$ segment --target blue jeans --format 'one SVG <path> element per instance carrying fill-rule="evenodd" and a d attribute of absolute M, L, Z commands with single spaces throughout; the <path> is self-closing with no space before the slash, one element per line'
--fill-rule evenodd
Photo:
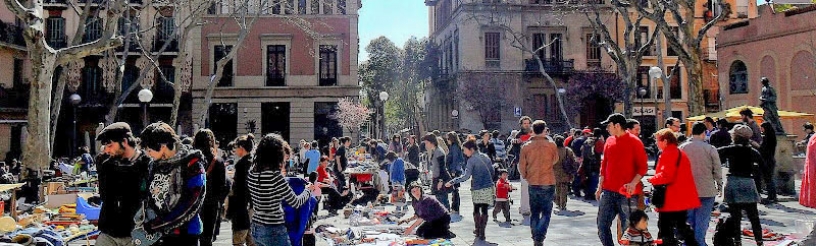
<path fill-rule="evenodd" d="M 707 246 L 705 239 L 706 234 L 708 229 L 712 211 L 715 201 L 715 197 L 700 197 L 699 199 L 701 204 L 700 208 L 689 210 L 688 215 L 688 222 L 692 227 L 694 231 L 695 238 L 700 246 Z"/>
<path fill-rule="evenodd" d="M 291 244 L 287 230 L 286 225 L 268 225 L 252 222 L 251 227 L 251 234 L 253 239 L 258 246 L 291 246 Z"/>
<path fill-rule="evenodd" d="M 552 213 L 553 203 L 555 192 L 555 187 L 552 185 L 545 186 L 533 185 L 529 185 L 529 195 L 531 215 L 530 218 L 530 225 L 532 233 L 532 237 L 535 242 L 543 242 L 546 236 Z"/>
<path fill-rule="evenodd" d="M 615 246 L 614 237 L 611 231 L 611 227 L 616 216 L 619 216 L 622 225 L 626 228 L 627 226 L 627 221 L 630 211 L 637 211 L 638 197 L 634 196 L 628 199 L 619 193 L 606 190 L 603 190 L 599 202 L 599 207 L 597 219 L 598 233 L 601 243 L 605 246 Z"/>

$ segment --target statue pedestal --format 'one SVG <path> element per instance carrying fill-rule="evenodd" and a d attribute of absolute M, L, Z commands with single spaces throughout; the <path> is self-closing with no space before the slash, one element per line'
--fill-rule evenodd
<path fill-rule="evenodd" d="M 802 168 L 803 161 L 795 160 L 793 156 L 794 154 L 794 146 L 797 136 L 795 135 L 777 135 L 777 145 L 775 155 L 776 162 L 775 177 L 778 195 L 796 196 L 795 185 L 795 175 L 799 173 Z"/>

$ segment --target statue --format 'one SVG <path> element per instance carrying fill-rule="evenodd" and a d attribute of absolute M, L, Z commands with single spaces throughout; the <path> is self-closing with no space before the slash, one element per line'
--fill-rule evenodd
<path fill-rule="evenodd" d="M 774 126 L 777 135 L 785 135 L 784 130 L 781 124 L 778 114 L 778 108 L 776 104 L 777 96 L 774 88 L 770 86 L 769 81 L 767 77 L 762 77 L 761 80 L 763 86 L 761 91 L 760 102 L 760 106 L 764 111 L 763 117 L 765 121 L 770 123 Z"/>

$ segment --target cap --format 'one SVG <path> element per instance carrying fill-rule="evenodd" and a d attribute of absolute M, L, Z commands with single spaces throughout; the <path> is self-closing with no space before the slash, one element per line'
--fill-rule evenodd
<path fill-rule="evenodd" d="M 626 117 L 621 114 L 617 113 L 616 113 L 608 116 L 607 120 L 601 122 L 601 124 L 606 125 L 610 123 L 613 123 L 623 125 L 627 122 Z"/>
<path fill-rule="evenodd" d="M 729 131 L 729 133 L 748 139 L 750 139 L 753 135 L 753 130 L 748 126 L 743 124 L 739 124 L 734 126 L 732 130 Z"/>
<path fill-rule="evenodd" d="M 96 140 L 103 142 L 111 141 L 113 139 L 122 139 L 127 138 L 132 136 L 132 132 L 130 127 L 127 123 L 123 122 L 116 122 L 106 127 L 97 135 Z"/>
<path fill-rule="evenodd" d="M 583 128 L 582 133 L 587 134 L 591 134 L 592 132 L 592 130 L 588 129 L 584 129 Z"/>

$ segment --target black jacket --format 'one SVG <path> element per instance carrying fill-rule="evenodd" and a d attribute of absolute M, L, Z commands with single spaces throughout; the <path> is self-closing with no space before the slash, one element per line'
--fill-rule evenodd
<path fill-rule="evenodd" d="M 408 152 L 407 157 L 408 161 L 415 166 L 419 166 L 420 158 L 420 150 L 418 145 L 414 144 L 415 145 L 410 145 L 408 148 Z"/>
<path fill-rule="evenodd" d="M 227 217 L 231 219 L 232 230 L 248 230 L 250 227 L 250 219 L 248 210 L 249 202 L 249 196 L 247 184 L 247 178 L 249 169 L 252 165 L 250 155 L 246 155 L 235 164 L 234 183 L 232 187 L 232 194 L 229 198 L 229 204 L 227 213 Z"/>
<path fill-rule="evenodd" d="M 227 184 L 226 173 L 226 168 L 223 160 L 219 157 L 215 157 L 215 161 L 208 162 L 206 168 L 207 173 L 206 186 L 205 204 L 219 204 L 224 202 L 229 192 L 229 184 Z"/>
<path fill-rule="evenodd" d="M 102 205 L 98 225 L 100 231 L 114 237 L 130 237 L 134 226 L 134 216 L 139 208 L 144 197 L 136 194 L 145 194 L 146 190 L 146 177 L 147 177 L 150 158 L 141 151 L 134 161 L 117 157 L 105 159 L 98 167 L 99 189 Z"/>
<path fill-rule="evenodd" d="M 728 176 L 748 177 L 749 178 L 753 177 L 757 167 L 755 163 L 760 167 L 765 165 L 762 156 L 758 150 L 749 145 L 735 144 L 734 144 L 723 147 L 717 149 L 722 163 L 724 164 L 728 163 L 729 171 Z"/>

